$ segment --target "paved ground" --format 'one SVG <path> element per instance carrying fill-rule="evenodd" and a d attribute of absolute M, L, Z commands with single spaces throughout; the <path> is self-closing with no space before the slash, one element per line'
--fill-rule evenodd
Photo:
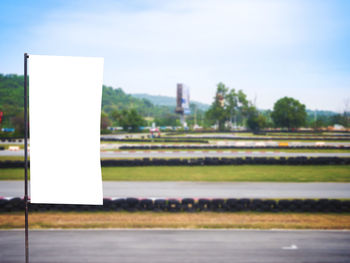
<path fill-rule="evenodd" d="M 162 152 L 156 151 L 111 151 L 101 152 L 101 158 L 107 158 L 111 157 L 116 158 L 124 158 L 128 157 L 143 158 L 193 158 L 216 157 L 278 157 L 298 157 L 302 156 L 309 157 L 350 157 L 350 153 L 298 153 L 284 152 L 262 151 L 255 152 L 245 151 L 187 151 L 163 151 Z"/>
<path fill-rule="evenodd" d="M 140 263 L 144 262 L 161 263 L 185 263 L 190 262 L 213 263 L 251 262 L 282 263 L 302 262 L 315 263 L 331 262 L 333 263 L 350 262 L 350 232 L 334 231 L 267 231 L 245 230 L 109 230 L 58 230 L 52 231 L 46 230 L 30 231 L 30 263 L 37 263 L 66 262 L 64 263 L 97 262 Z M 0 262 L 5 263 L 24 262 L 24 236 L 23 231 L 0 231 Z"/>
<path fill-rule="evenodd" d="M 215 145 L 223 145 L 240 146 L 238 147 L 247 146 L 278 146 L 281 141 L 275 141 L 266 139 L 265 141 L 260 141 L 262 140 L 256 141 L 248 140 L 246 141 L 242 140 L 238 141 L 228 140 L 212 140 L 209 144 L 189 143 L 183 144 L 187 146 L 194 145 L 202 145 L 206 146 Z M 319 146 L 323 145 L 328 146 L 350 146 L 350 142 L 344 141 L 345 142 L 341 142 L 325 141 L 320 140 L 318 141 L 312 141 L 308 142 L 304 141 L 303 142 L 297 141 L 290 141 L 289 144 L 291 146 L 313 146 L 317 145 Z M 117 146 L 121 146 L 132 145 L 137 146 L 137 144 L 129 143 L 125 142 L 125 143 L 120 142 L 116 143 L 111 143 L 113 142 L 106 143 L 103 141 L 101 141 L 101 148 L 108 148 L 112 145 Z M 0 141 L 0 144 L 11 145 L 23 145 L 25 140 L 21 139 L 22 140 L 10 141 L 12 142 L 6 141 Z M 142 145 L 162 145 L 161 141 L 154 143 L 143 142 Z M 167 146 L 172 145 L 171 143 L 162 144 Z M 30 139 L 28 139 L 28 145 L 30 145 Z M 177 143 L 173 145 L 182 145 Z M 348 140 L 350 141 L 350 135 Z"/>
<path fill-rule="evenodd" d="M 350 153 L 309 153 L 305 152 L 305 153 L 282 152 L 264 151 L 253 152 L 247 151 L 228 151 L 224 150 L 212 151 L 192 151 L 185 150 L 181 151 L 105 151 L 101 152 L 101 158 L 193 158 L 216 157 L 298 157 L 302 156 L 309 157 L 350 157 Z M 5 150 L 0 151 L 0 156 L 24 156 L 24 150 L 15 151 Z"/>
<path fill-rule="evenodd" d="M 188 197 L 195 198 L 284 198 L 350 198 L 350 183 L 243 183 L 235 183 L 221 182 L 217 183 L 209 182 L 103 182 L 104 192 L 104 197 L 131 197 L 184 198 Z M 0 181 L 0 196 L 13 197 L 23 197 L 24 185 L 23 181 Z"/>
<path fill-rule="evenodd" d="M 192 146 L 200 147 L 203 146 L 211 146 L 215 151 L 214 147 L 229 146 L 240 148 L 249 147 L 262 149 L 260 148 L 264 147 L 276 147 L 277 149 L 272 149 L 274 150 L 278 150 L 279 142 L 275 141 L 262 141 L 258 142 L 252 141 L 244 141 L 240 142 L 234 141 L 233 142 L 227 141 L 220 141 L 218 142 L 213 142 L 209 144 L 186 144 L 186 147 L 190 148 Z M 140 146 L 144 147 L 157 146 L 168 146 L 166 147 L 174 146 L 179 147 L 179 146 L 183 147 L 185 145 L 177 144 L 173 144 L 169 143 L 165 144 L 144 143 L 140 144 L 115 143 L 107 143 L 101 142 L 101 149 L 118 149 L 123 146 L 136 147 Z M 345 147 L 350 147 L 350 143 L 336 143 L 314 142 L 289 142 L 289 147 L 292 149 L 298 149 L 299 146 L 324 146 Z M 267 148 L 266 150 L 272 150 Z"/>

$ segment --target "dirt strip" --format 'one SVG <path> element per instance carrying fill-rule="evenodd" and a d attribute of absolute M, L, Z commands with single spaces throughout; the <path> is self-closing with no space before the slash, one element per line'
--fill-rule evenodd
<path fill-rule="evenodd" d="M 56 228 L 186 228 L 190 229 L 211 228 L 237 228 L 260 229 L 350 229 L 350 214 L 321 214 L 293 213 L 275 214 L 277 213 L 255 213 L 251 212 L 231 213 L 218 213 L 212 212 L 190 213 L 168 213 L 146 212 L 97 212 L 93 213 L 85 212 L 32 212 L 29 217 L 29 225 L 31 229 Z M 0 216 L 0 229 L 24 228 L 24 218 L 23 213 L 2 213 Z"/>

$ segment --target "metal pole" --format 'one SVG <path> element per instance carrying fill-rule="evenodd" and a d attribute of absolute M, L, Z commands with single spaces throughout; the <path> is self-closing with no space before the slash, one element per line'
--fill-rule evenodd
<path fill-rule="evenodd" d="M 26 52 L 24 55 L 24 127 L 24 142 L 25 170 L 25 176 L 24 180 L 25 180 L 24 184 L 25 190 L 24 188 L 25 193 L 24 197 L 25 207 L 25 263 L 29 263 L 29 254 L 28 233 L 28 154 L 27 156 L 28 148 L 27 142 L 28 138 L 28 121 L 27 106 L 28 102 L 27 85 L 27 60 L 29 56 Z"/>

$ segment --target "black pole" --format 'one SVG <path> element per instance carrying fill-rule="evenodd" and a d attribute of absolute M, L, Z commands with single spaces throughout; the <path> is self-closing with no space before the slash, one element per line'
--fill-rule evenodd
<path fill-rule="evenodd" d="M 26 52 L 24 55 L 24 127 L 24 145 L 25 167 L 25 173 L 24 184 L 25 190 L 24 188 L 25 193 L 24 197 L 25 207 L 25 263 L 29 263 L 29 254 L 28 233 L 28 146 L 27 142 L 28 138 L 28 119 L 27 106 L 28 102 L 27 83 L 27 60 L 29 56 Z"/>

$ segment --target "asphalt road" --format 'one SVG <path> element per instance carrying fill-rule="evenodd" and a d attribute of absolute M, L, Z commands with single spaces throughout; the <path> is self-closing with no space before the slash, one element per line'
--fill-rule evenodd
<path fill-rule="evenodd" d="M 245 151 L 161 151 L 163 152 L 155 151 L 106 151 L 101 153 L 101 158 L 124 158 L 128 157 L 139 158 L 194 158 L 217 157 L 298 157 L 302 156 L 309 157 L 350 157 L 350 153 L 304 153 L 284 152 L 262 151 L 255 152 Z"/>
<path fill-rule="evenodd" d="M 233 146 L 238 148 L 241 147 L 258 147 L 260 148 L 265 146 L 272 147 L 278 147 L 280 142 L 276 141 L 258 141 L 260 142 L 252 141 L 220 141 L 216 142 L 212 142 L 209 144 L 194 144 L 188 143 L 184 145 L 178 144 L 180 143 L 175 144 L 167 143 L 168 144 L 154 143 L 146 143 L 138 144 L 116 143 L 109 143 L 101 142 L 101 149 L 118 149 L 123 146 L 136 146 L 134 147 L 141 146 L 181 146 L 211 146 L 215 147 L 219 146 Z M 298 146 L 325 146 L 346 147 L 350 147 L 350 143 L 345 142 L 343 143 L 316 142 L 289 142 L 289 146 L 293 149 L 297 149 Z"/>
<path fill-rule="evenodd" d="M 182 151 L 102 151 L 100 156 L 103 158 L 194 158 L 217 157 L 298 157 L 302 156 L 309 157 L 350 157 L 350 153 L 314 153 L 316 152 L 309 153 L 305 152 L 305 153 L 284 152 L 262 151 L 255 152 L 245 151 L 229 151 L 225 150 L 215 151 L 189 151 L 184 150 Z M 5 150 L 0 151 L 0 156 L 24 156 L 24 150 L 15 151 Z"/>
<path fill-rule="evenodd" d="M 75 263 L 97 262 L 140 263 L 146 262 L 159 263 L 185 263 L 190 262 L 213 263 L 251 262 L 270 263 L 290 263 L 295 262 L 322 263 L 329 262 L 333 263 L 350 262 L 350 234 L 346 231 L 270 231 L 248 230 L 107 230 L 44 230 L 30 231 L 29 235 L 30 249 L 30 263 L 52 263 L 56 262 Z M 0 263 L 24 262 L 24 231 L 0 231 Z"/>
<path fill-rule="evenodd" d="M 350 183 L 287 183 L 233 182 L 164 182 L 113 182 L 105 181 L 103 184 L 104 197 L 117 197 L 168 198 L 262 198 L 350 198 Z M 23 197 L 24 185 L 23 181 L 0 181 L 0 196 L 11 197 Z"/>
<path fill-rule="evenodd" d="M 241 147 L 244 146 L 263 146 L 261 145 L 270 146 L 279 146 L 280 141 L 269 140 L 267 139 L 264 141 L 259 140 L 259 141 L 246 140 L 248 141 L 241 140 L 239 141 L 225 140 L 218 140 L 212 141 L 208 144 L 204 144 L 194 143 L 195 144 L 187 143 L 183 145 L 202 145 L 206 146 L 215 145 L 228 145 Z M 342 142 L 324 141 L 321 140 L 317 141 L 293 141 L 289 142 L 289 146 L 313 146 L 317 145 L 334 146 L 350 146 L 350 143 L 346 141 Z M 108 143 L 101 141 L 101 148 L 108 148 L 112 145 L 117 146 L 116 149 L 120 146 L 132 145 L 136 145 L 138 144 L 122 143 L 121 142 L 115 143 L 110 142 Z M 25 140 L 21 139 L 22 140 L 10 141 L 12 142 L 6 141 L 1 141 L 0 144 L 11 145 L 23 145 Z M 162 145 L 162 142 L 151 143 L 143 142 L 142 145 Z M 167 146 L 172 145 L 171 143 L 166 143 Z M 28 145 L 30 145 L 30 139 L 28 139 Z M 177 143 L 173 145 L 180 145 Z M 288 139 L 285 140 L 288 141 Z M 350 136 L 349 139 L 350 141 Z M 114 148 L 116 147 L 111 147 Z"/>

